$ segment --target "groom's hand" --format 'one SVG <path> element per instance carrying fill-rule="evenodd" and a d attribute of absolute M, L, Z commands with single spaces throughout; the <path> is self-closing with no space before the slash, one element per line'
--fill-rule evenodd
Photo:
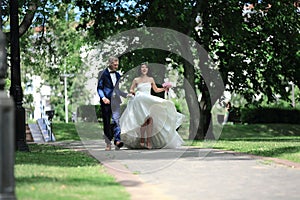
<path fill-rule="evenodd" d="M 110 100 L 105 97 L 103 97 L 102 100 L 104 103 L 105 104 L 110 104 Z"/>
<path fill-rule="evenodd" d="M 135 96 L 135 94 L 134 90 L 130 90 L 130 93 L 129 93 L 131 96 Z"/>

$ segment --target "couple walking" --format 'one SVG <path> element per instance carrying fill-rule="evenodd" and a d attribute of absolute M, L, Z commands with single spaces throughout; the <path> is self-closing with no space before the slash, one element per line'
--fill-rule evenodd
<path fill-rule="evenodd" d="M 105 143 L 106 143 L 106 150 L 111 150 L 111 141 L 114 139 L 115 150 L 119 150 L 124 144 L 129 148 L 146 148 L 150 149 L 155 148 L 176 148 L 183 144 L 183 140 L 179 135 L 176 130 L 181 124 L 184 116 L 176 111 L 174 104 L 170 101 L 151 95 L 151 88 L 157 93 L 166 91 L 169 87 L 158 88 L 155 83 L 154 79 L 148 75 L 149 68 L 148 68 L 147 64 L 142 64 L 139 69 L 140 76 L 135 77 L 130 88 L 130 93 L 126 93 L 120 90 L 118 86 L 118 82 L 121 77 L 118 72 L 119 60 L 115 57 L 110 57 L 109 60 L 108 67 L 99 74 L 97 90 L 100 100 L 103 119 Z M 121 116 L 120 112 L 121 96 L 130 98 L 125 110 Z"/>

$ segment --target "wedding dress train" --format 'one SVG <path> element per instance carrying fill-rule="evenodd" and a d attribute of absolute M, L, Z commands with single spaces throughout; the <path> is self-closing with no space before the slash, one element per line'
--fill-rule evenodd
<path fill-rule="evenodd" d="M 140 129 L 147 119 L 151 118 L 153 119 L 151 139 L 152 147 L 155 148 L 175 148 L 179 147 L 183 144 L 183 140 L 176 130 L 182 123 L 184 116 L 176 111 L 175 105 L 172 101 L 164 99 L 154 96 L 150 94 L 151 90 L 151 83 L 138 83 L 136 95 L 129 100 L 127 106 L 122 115 L 120 119 L 121 135 L 121 139 L 128 148 L 144 148 L 140 145 L 141 137 Z"/>

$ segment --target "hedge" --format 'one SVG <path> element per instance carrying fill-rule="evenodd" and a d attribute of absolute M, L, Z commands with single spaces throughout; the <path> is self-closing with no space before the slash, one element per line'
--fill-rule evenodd
<path fill-rule="evenodd" d="M 251 123 L 249 124 L 258 123 L 283 123 L 296 124 L 300 124 L 300 110 L 293 109 L 273 108 L 265 108 L 261 107 L 259 108 L 243 108 L 241 111 L 241 119 L 242 123 Z"/>
<path fill-rule="evenodd" d="M 93 122 L 97 122 L 100 117 L 101 119 L 101 110 L 100 105 L 82 105 L 77 108 L 77 117 L 80 121 Z"/>
<path fill-rule="evenodd" d="M 102 115 L 101 108 L 100 104 L 98 105 L 80 105 L 77 109 L 77 120 L 81 121 L 90 122 L 94 122 L 101 121 Z M 123 104 L 121 106 L 121 113 L 123 112 L 127 105 Z"/>

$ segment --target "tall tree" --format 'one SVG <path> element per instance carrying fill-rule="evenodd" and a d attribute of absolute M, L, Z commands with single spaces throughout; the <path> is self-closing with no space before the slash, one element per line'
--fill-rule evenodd
<path fill-rule="evenodd" d="M 85 45 L 84 40 L 85 36 L 84 32 L 80 32 L 76 31 L 79 22 L 76 19 L 77 15 L 75 12 L 75 6 L 71 4 L 58 4 L 52 6 L 56 7 L 48 14 L 50 16 L 43 24 L 43 26 L 39 26 L 31 29 L 22 40 L 22 44 L 24 48 L 22 55 L 22 63 L 24 68 L 24 72 L 28 74 L 41 76 L 45 84 L 50 86 L 52 90 L 51 99 L 50 99 L 52 107 L 55 108 L 55 120 L 62 120 L 65 118 L 64 101 L 64 76 L 68 74 L 71 75 L 67 80 L 67 96 L 71 97 L 78 88 L 73 88 L 73 80 L 76 75 L 82 73 L 82 63 L 80 53 L 80 48 Z M 72 104 L 72 98 L 68 99 Z M 27 77 L 32 78 L 32 75 Z"/>
<path fill-rule="evenodd" d="M 11 76 L 11 93 L 14 97 L 16 104 L 17 111 L 16 114 L 16 119 L 15 121 L 19 123 L 16 126 L 16 137 L 17 149 L 27 151 L 28 149 L 25 138 L 25 112 L 22 106 L 23 96 L 23 92 L 21 86 L 21 74 L 20 57 L 19 38 L 28 32 L 31 26 L 36 27 L 42 27 L 46 24 L 44 23 L 51 18 L 55 12 L 57 5 L 67 5 L 73 1 L 68 0 L 56 1 L 49 0 L 41 1 L 37 0 L 23 1 L 6 1 L 4 0 L 2 6 L 0 7 L 2 16 L 1 17 L 1 27 L 4 27 L 4 31 L 6 32 L 7 38 L 9 42 L 8 45 L 11 50 Z M 19 18 L 21 23 L 18 23 Z M 41 31 L 42 35 L 45 32 Z M 27 39 L 32 40 L 32 37 Z"/>
<path fill-rule="evenodd" d="M 25 110 L 22 105 L 23 92 L 21 87 L 20 66 L 20 57 L 19 34 L 19 30 L 18 7 L 18 2 L 11 0 L 10 3 L 10 22 L 11 32 L 10 36 L 11 46 L 11 84 L 10 93 L 14 99 L 15 105 L 15 134 L 16 142 L 15 146 L 17 150 L 24 151 L 28 151 L 29 149 L 26 143 L 25 122 Z"/>
<path fill-rule="evenodd" d="M 126 0 L 112 1 L 105 1 L 97 0 L 92 2 L 79 0 L 74 0 L 81 11 L 82 22 L 79 27 L 89 31 L 92 42 L 105 39 L 122 31 L 144 26 L 163 27 L 178 31 L 192 38 L 204 47 L 205 49 L 218 64 L 218 68 L 227 89 L 244 95 L 251 103 L 258 93 L 263 93 L 271 102 L 275 93 L 280 95 L 284 98 L 288 98 L 287 92 L 284 88 L 291 81 L 299 86 L 299 71 L 297 67 L 299 63 L 299 12 L 297 12 L 292 0 L 277 1 L 271 0 L 267 1 L 249 1 L 255 6 L 248 12 L 244 12 L 244 6 L 248 1 L 233 0 L 223 1 L 218 0 L 200 1 L 184 1 L 180 0 L 152 1 L 141 0 L 135 1 Z M 153 60 L 164 62 L 164 57 L 170 57 L 181 64 L 184 68 L 183 73 L 186 79 L 193 89 L 201 94 L 201 102 L 195 102 L 187 97 L 187 101 L 192 115 L 196 114 L 192 108 L 198 106 L 201 112 L 200 119 L 191 122 L 191 127 L 200 127 L 196 130 L 191 129 L 190 135 L 199 139 L 204 138 L 208 129 L 211 116 L 210 112 L 213 104 L 221 94 L 212 95 L 209 91 L 210 83 L 206 82 L 203 72 L 199 68 L 176 55 L 172 55 L 167 52 L 161 53 L 148 53 L 153 50 L 144 53 L 140 50 L 139 55 L 146 55 Z M 48 1 L 52 7 L 45 3 L 37 13 L 41 13 L 59 6 L 53 1 Z M 136 62 L 140 59 L 129 53 L 122 56 L 123 61 Z M 58 3 L 69 3 L 72 1 L 61 1 Z M 49 16 L 45 14 L 40 16 Z"/>
<path fill-rule="evenodd" d="M 9 42 L 8 44 L 10 48 L 11 77 L 11 81 L 10 94 L 12 95 L 15 102 L 15 129 L 16 149 L 22 151 L 28 151 L 29 149 L 26 143 L 25 122 L 25 110 L 22 105 L 23 101 L 23 91 L 21 87 L 21 81 L 20 58 L 20 47 L 19 38 L 27 31 L 31 24 L 36 10 L 37 9 L 38 1 L 22 2 L 12 0 L 8 1 L 3 1 L 0 8 L 1 10 L 1 22 L 0 26 L 6 28 L 9 24 L 10 31 L 6 33 Z M 19 26 L 19 4 L 23 9 L 23 2 L 25 6 L 23 18 Z"/>
<path fill-rule="evenodd" d="M 219 70 L 227 89 L 244 95 L 248 102 L 253 102 L 257 93 L 262 93 L 272 101 L 275 92 L 287 98 L 287 93 L 284 88 L 290 80 L 299 85 L 299 71 L 297 67 L 299 63 L 299 15 L 292 1 L 253 1 L 255 7 L 246 14 L 243 8 L 248 1 L 233 0 L 223 1 L 218 0 L 202 1 L 184 1 L 180 0 L 152 1 L 140 0 L 123 9 L 122 7 L 127 1 L 112 2 L 104 4 L 101 0 L 94 4 L 85 5 L 85 10 L 89 5 L 95 12 L 100 11 L 99 15 L 95 14 L 91 15 L 98 23 L 94 23 L 93 30 L 101 30 L 102 39 L 119 31 L 142 26 L 152 26 L 168 28 L 179 31 L 193 38 L 205 48 L 219 65 Z M 199 126 L 196 134 L 191 131 L 192 136 L 198 138 L 204 138 L 209 126 L 211 106 L 221 94 L 217 95 L 212 99 L 207 87 L 210 83 L 206 83 L 200 71 L 192 67 L 182 59 L 185 77 L 193 88 L 198 88 L 202 96 L 201 101 L 197 103 L 201 111 Z M 123 17 L 128 19 L 128 23 L 119 24 L 114 28 L 111 23 Z M 187 98 L 188 106 L 192 109 L 196 104 Z M 108 26 L 103 25 L 106 19 L 111 19 Z M 100 9 L 106 6 L 111 7 L 105 11 Z M 193 109 L 189 110 L 193 116 Z M 123 11 L 124 15 L 118 15 Z"/>

